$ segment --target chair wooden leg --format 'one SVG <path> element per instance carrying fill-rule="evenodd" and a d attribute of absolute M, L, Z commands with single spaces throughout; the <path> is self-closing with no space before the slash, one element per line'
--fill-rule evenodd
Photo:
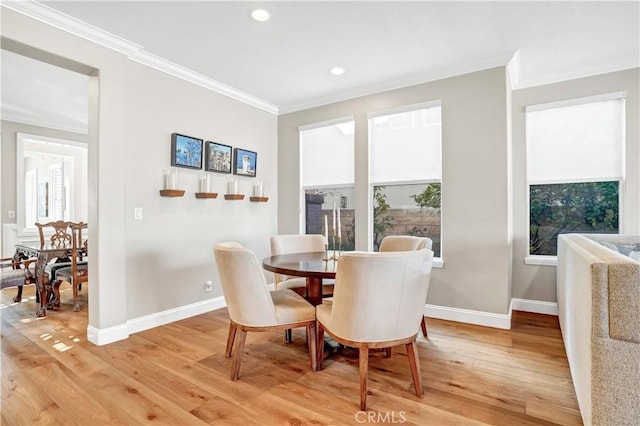
<path fill-rule="evenodd" d="M 18 291 L 16 295 L 12 300 L 14 301 L 12 302 L 21 302 L 22 297 L 23 287 L 24 286 L 20 285 L 18 287 Z M 37 295 L 37 292 L 36 293 Z"/>
<path fill-rule="evenodd" d="M 234 381 L 239 378 L 239 374 L 241 362 L 241 358 L 243 354 L 245 342 L 246 341 L 247 331 L 241 328 L 238 330 L 240 334 L 236 342 L 235 354 L 234 354 L 232 362 L 231 376 L 231 380 Z"/>
<path fill-rule="evenodd" d="M 366 344 L 359 347 L 359 359 L 360 393 L 360 411 L 366 411 L 367 389 L 368 363 L 369 353 L 369 349 Z"/>
<path fill-rule="evenodd" d="M 307 336 L 308 348 L 311 365 L 311 371 L 318 371 L 318 358 L 316 352 L 317 348 L 316 337 L 316 322 L 314 321 L 307 325 Z"/>
<path fill-rule="evenodd" d="M 316 325 L 316 346 L 317 366 L 317 370 L 321 370 L 323 368 L 324 350 L 324 330 L 319 322 Z"/>
<path fill-rule="evenodd" d="M 235 324 L 236 323 L 230 322 L 228 336 L 225 353 L 225 357 L 231 357 L 233 345 L 235 340 L 237 328 Z"/>
<path fill-rule="evenodd" d="M 422 332 L 425 339 L 429 337 L 428 336 L 426 324 L 426 320 L 424 316 L 422 317 L 421 326 Z"/>
<path fill-rule="evenodd" d="M 285 329 L 285 342 L 288 344 L 292 342 L 292 331 L 291 329 L 287 329 L 286 331 Z"/>
<path fill-rule="evenodd" d="M 417 344 L 414 339 L 414 341 L 406 344 L 406 348 L 412 376 L 414 386 L 416 395 L 420 397 L 423 397 L 421 374 L 419 356 L 417 348 Z"/>
<path fill-rule="evenodd" d="M 78 312 L 80 309 L 78 298 L 78 296 L 79 284 L 75 283 L 72 284 L 73 289 L 74 309 L 75 312 Z M 57 302 L 59 305 L 59 284 L 58 286 L 54 291 L 55 295 L 56 293 Z"/>
<path fill-rule="evenodd" d="M 62 282 L 61 280 L 55 280 L 52 285 L 52 294 L 50 298 L 51 303 L 53 307 L 60 307 L 60 291 L 59 289 Z M 74 296 L 74 311 L 75 309 L 75 303 L 77 300 Z M 74 295 L 78 292 L 74 290 Z M 73 288 L 73 283 L 72 286 Z"/>

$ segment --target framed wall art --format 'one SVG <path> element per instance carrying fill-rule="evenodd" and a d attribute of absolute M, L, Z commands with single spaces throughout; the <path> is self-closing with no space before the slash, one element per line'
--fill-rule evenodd
<path fill-rule="evenodd" d="M 210 141 L 206 141 L 206 145 L 205 166 L 205 170 L 208 171 L 220 173 L 231 173 L 232 161 L 232 147 L 230 146 Z"/>
<path fill-rule="evenodd" d="M 201 139 L 176 133 L 173 132 L 171 142 L 171 165 L 174 166 L 195 169 L 202 169 L 203 157 L 203 140 Z"/>
<path fill-rule="evenodd" d="M 257 156 L 256 152 L 246 150 L 239 148 L 234 148 L 234 168 L 233 173 L 237 175 L 247 176 L 252 177 L 256 177 Z"/>

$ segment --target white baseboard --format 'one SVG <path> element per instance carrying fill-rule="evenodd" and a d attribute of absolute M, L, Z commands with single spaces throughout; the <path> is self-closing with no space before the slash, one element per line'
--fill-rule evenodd
<path fill-rule="evenodd" d="M 504 329 L 511 329 L 511 311 L 507 314 L 500 314 L 456 308 L 426 304 L 424 312 L 427 317 L 459 322 L 473 324 L 490 327 Z"/>
<path fill-rule="evenodd" d="M 89 325 L 87 328 L 87 340 L 96 345 L 101 346 L 121 340 L 123 340 L 129 337 L 129 331 L 126 323 L 104 329 L 99 329 Z"/>
<path fill-rule="evenodd" d="M 88 340 L 97 345 L 104 345 L 128 338 L 130 334 L 142 331 L 222 308 L 227 306 L 223 296 L 211 299 L 130 320 L 125 324 L 103 329 L 88 326 L 87 331 Z M 503 329 L 511 329 L 511 310 L 530 312 L 553 315 L 558 315 L 557 303 L 542 301 L 512 298 L 509 314 L 501 314 L 426 304 L 424 313 L 427 317 L 472 324 Z"/>
<path fill-rule="evenodd" d="M 513 298 L 512 301 L 512 309 L 515 310 L 527 312 L 537 313 L 558 316 L 558 307 L 556 302 L 551 302 L 534 300 Z"/>
<path fill-rule="evenodd" d="M 142 331 L 201 314 L 225 307 L 226 303 L 223 296 L 219 296 L 211 299 L 149 315 L 129 320 L 124 324 L 104 329 L 98 329 L 88 325 L 87 332 L 88 340 L 97 345 L 104 345 L 128 338 L 130 334 Z"/>

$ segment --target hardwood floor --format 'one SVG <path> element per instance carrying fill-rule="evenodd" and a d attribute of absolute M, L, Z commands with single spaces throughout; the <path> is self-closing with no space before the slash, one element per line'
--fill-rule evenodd
<path fill-rule="evenodd" d="M 80 294 L 82 312 L 74 312 L 70 287 L 62 288 L 62 308 L 36 320 L 33 287 L 25 289 L 26 300 L 18 304 L 11 302 L 15 289 L 2 290 L 0 297 L 1 327 L 1 421 L 3 425 L 37 424 L 120 425 L 149 424 L 185 425 L 208 424 L 231 425 L 273 425 L 395 423 L 414 425 L 511 425 L 582 424 L 556 317 L 514 311 L 512 330 L 500 330 L 432 319 L 428 319 L 429 340 L 418 338 L 425 395 L 422 399 L 415 396 L 404 346 L 393 349 L 392 359 L 386 359 L 383 352 L 372 352 L 369 363 L 369 413 L 359 413 L 358 357 L 356 351 L 347 349 L 324 360 L 324 370 L 313 373 L 310 369 L 303 329 L 294 331 L 292 344 L 285 344 L 282 333 L 249 333 L 238 382 L 229 380 L 231 359 L 224 356 L 228 325 L 227 311 L 223 309 L 131 335 L 129 339 L 104 346 L 96 346 L 86 341 L 87 315 L 86 288 Z"/>

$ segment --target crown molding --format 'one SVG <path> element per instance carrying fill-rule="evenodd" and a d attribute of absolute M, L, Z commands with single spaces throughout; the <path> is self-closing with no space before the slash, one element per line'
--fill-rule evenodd
<path fill-rule="evenodd" d="M 139 50 L 143 47 L 100 29 L 35 1 L 27 0 L 29 1 L 3 1 L 1 6 L 59 29 L 67 32 L 125 55 L 130 55 L 134 52 Z"/>
<path fill-rule="evenodd" d="M 521 77 L 518 83 L 513 85 L 513 89 L 517 90 L 562 82 L 572 80 L 591 77 L 603 74 L 623 71 L 631 69 L 640 68 L 640 63 L 636 57 L 636 59 L 630 58 L 629 60 L 611 64 L 603 64 L 603 65 L 584 70 L 558 73 L 545 76 L 544 78 L 531 78 L 527 79 Z"/>
<path fill-rule="evenodd" d="M 261 99 L 202 75 L 187 68 L 145 51 L 140 50 L 128 56 L 129 59 L 149 67 L 200 86 L 207 89 L 252 106 L 273 114 L 278 114 L 278 108 L 274 105 Z"/>
<path fill-rule="evenodd" d="M 217 93 L 273 114 L 278 114 L 277 106 L 200 74 L 160 57 L 144 51 L 143 46 L 134 43 L 58 11 L 54 9 L 36 1 L 29 0 L 27 1 L 3 1 L 0 6 L 64 31 L 125 55 L 128 59 L 197 85 Z"/>

